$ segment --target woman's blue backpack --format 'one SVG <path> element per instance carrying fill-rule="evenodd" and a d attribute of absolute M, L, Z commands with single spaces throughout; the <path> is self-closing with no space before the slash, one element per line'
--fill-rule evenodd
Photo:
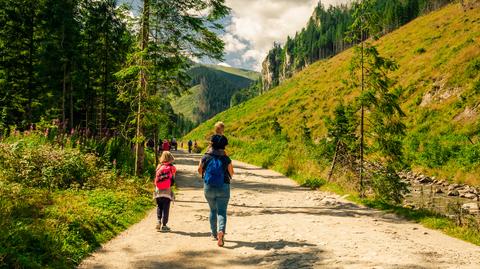
<path fill-rule="evenodd" d="M 210 156 L 212 157 L 207 158 L 205 165 L 206 169 L 205 167 L 204 178 L 205 184 L 215 187 L 222 187 L 224 184 L 225 178 L 225 174 L 226 170 L 224 164 L 220 158 L 214 156 Z"/>

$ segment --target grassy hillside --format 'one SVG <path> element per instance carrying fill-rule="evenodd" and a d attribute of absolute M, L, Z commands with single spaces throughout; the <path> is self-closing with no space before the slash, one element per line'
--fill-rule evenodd
<path fill-rule="evenodd" d="M 252 83 L 259 78 L 259 72 L 216 65 L 196 65 L 188 72 L 192 78 L 192 86 L 186 94 L 174 101 L 173 108 L 176 113 L 181 113 L 188 119 L 194 122 L 203 121 L 204 118 L 222 111 L 229 107 L 230 103 L 230 99 L 233 94 L 239 90 L 247 87 Z M 222 104 L 212 104 L 207 100 L 207 104 L 201 107 L 200 103 L 202 90 L 212 96 L 223 96 Z M 202 87 L 202 80 L 206 81 Z M 206 86 L 206 90 L 201 88 Z"/>
<path fill-rule="evenodd" d="M 399 29 L 383 37 L 377 42 L 382 55 L 394 58 L 401 67 L 391 75 L 404 89 L 402 107 L 407 115 L 405 119 L 409 131 L 404 144 L 406 155 L 414 170 L 421 170 L 431 174 L 461 182 L 479 185 L 480 179 L 480 64 L 480 8 L 464 12 L 459 5 L 450 5 L 440 10 L 419 18 Z M 336 105 L 341 102 L 348 102 L 358 96 L 358 92 L 342 89 L 342 80 L 347 79 L 352 50 L 348 50 L 328 60 L 316 62 L 269 92 L 222 113 L 192 131 L 187 137 L 204 141 L 211 132 L 214 122 L 221 120 L 227 123 L 226 132 L 231 142 L 228 150 L 235 158 L 272 168 L 301 180 L 312 178 L 325 178 L 331 156 L 320 155 L 322 144 L 317 143 L 326 137 L 324 117 L 331 114 Z M 307 147 L 301 137 L 303 127 L 310 129 L 318 148 Z M 294 161 L 286 156 L 295 156 Z M 280 133 L 277 123 L 282 127 Z"/>

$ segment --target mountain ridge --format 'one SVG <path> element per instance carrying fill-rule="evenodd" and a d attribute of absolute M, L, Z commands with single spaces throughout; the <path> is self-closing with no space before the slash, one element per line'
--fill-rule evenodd
<path fill-rule="evenodd" d="M 231 100 L 232 96 L 240 90 L 248 87 L 256 81 L 260 76 L 257 72 L 249 70 L 223 66 L 204 64 L 195 64 L 188 72 L 191 78 L 191 87 L 186 94 L 175 100 L 172 105 L 175 112 L 181 114 L 194 123 L 199 123 L 230 107 Z"/>

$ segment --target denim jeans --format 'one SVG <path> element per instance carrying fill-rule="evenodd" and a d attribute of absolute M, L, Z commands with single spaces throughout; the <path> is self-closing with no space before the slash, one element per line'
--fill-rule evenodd
<path fill-rule="evenodd" d="M 230 196 L 230 184 L 224 184 L 223 187 L 213 187 L 205 184 L 204 189 L 204 193 L 210 208 L 210 217 L 209 217 L 211 229 L 213 235 L 217 235 L 217 231 L 225 232 L 227 216 L 226 212 Z M 218 220 L 218 231 L 217 229 L 217 219 Z"/>

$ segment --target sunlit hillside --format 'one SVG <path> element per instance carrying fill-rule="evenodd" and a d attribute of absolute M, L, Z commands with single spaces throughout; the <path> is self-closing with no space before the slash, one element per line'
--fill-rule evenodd
<path fill-rule="evenodd" d="M 397 61 L 401 68 L 391 75 L 404 90 L 402 107 L 407 115 L 405 119 L 408 129 L 404 145 L 405 152 L 414 170 L 422 170 L 430 174 L 462 182 L 480 184 L 480 94 L 480 8 L 464 11 L 457 3 L 417 19 L 403 27 L 381 38 L 378 42 L 380 53 Z M 324 177 L 330 160 L 329 156 L 321 156 L 306 149 L 301 139 L 303 126 L 311 129 L 313 140 L 318 141 L 326 137 L 324 117 L 331 114 L 335 106 L 341 102 L 348 103 L 358 95 L 358 91 L 344 90 L 342 81 L 349 77 L 348 67 L 353 51 L 348 50 L 328 60 L 316 62 L 269 92 L 220 114 L 191 132 L 187 137 L 204 141 L 209 134 L 215 121 L 222 120 L 227 124 L 227 134 L 232 142 L 228 150 L 235 158 L 251 162 L 295 176 L 301 174 L 303 178 L 314 177 Z M 277 120 L 281 127 L 281 135 L 276 135 L 273 125 Z M 295 160 L 289 160 L 286 156 L 296 156 Z"/>

